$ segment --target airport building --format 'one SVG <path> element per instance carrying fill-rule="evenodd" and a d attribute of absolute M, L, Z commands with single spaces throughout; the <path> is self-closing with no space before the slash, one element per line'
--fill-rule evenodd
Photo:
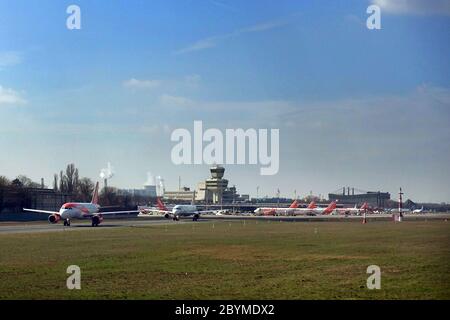
<path fill-rule="evenodd" d="M 210 170 L 211 177 L 198 183 L 195 192 L 189 188 L 183 187 L 176 191 L 166 191 L 164 194 L 164 199 L 168 201 L 183 202 L 196 202 L 208 204 L 219 204 L 240 202 L 249 201 L 249 195 L 239 195 L 235 186 L 228 187 L 228 180 L 224 178 L 225 168 L 219 165 L 214 165 Z"/>
<path fill-rule="evenodd" d="M 63 203 L 72 201 L 72 194 L 64 193 L 52 189 L 42 188 L 25 188 L 5 187 L 0 189 L 0 212 L 4 211 L 7 212 L 21 212 L 24 207 L 32 209 L 38 209 L 52 211 L 58 211 Z"/>
<path fill-rule="evenodd" d="M 143 197 L 156 198 L 157 196 L 156 186 L 154 185 L 145 185 L 143 189 L 122 189 L 118 190 L 118 195 L 127 195 L 139 197 Z"/>
<path fill-rule="evenodd" d="M 177 202 L 189 203 L 193 202 L 196 196 L 196 192 L 191 190 L 187 187 L 184 187 L 177 191 L 165 191 L 163 198 L 165 200 Z"/>
<path fill-rule="evenodd" d="M 390 193 L 386 192 L 376 191 L 369 191 L 365 192 L 355 193 L 355 188 L 343 187 L 342 193 L 330 193 L 328 196 L 330 201 L 337 201 L 338 203 L 354 205 L 361 205 L 366 202 L 367 202 L 369 206 L 379 208 L 384 208 L 387 206 L 390 199 Z"/>
<path fill-rule="evenodd" d="M 204 200 L 206 203 L 219 204 L 224 202 L 223 199 L 225 193 L 229 194 L 230 190 L 228 190 L 228 180 L 223 178 L 225 170 L 225 168 L 221 166 L 214 166 L 210 168 L 211 178 L 205 180 L 205 191 L 206 191 Z"/>

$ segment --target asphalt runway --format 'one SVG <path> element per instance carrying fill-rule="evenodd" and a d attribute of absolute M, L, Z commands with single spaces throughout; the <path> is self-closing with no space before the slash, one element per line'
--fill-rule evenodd
<path fill-rule="evenodd" d="M 95 229 L 104 230 L 113 228 L 130 227 L 142 227 L 150 225 L 162 225 L 175 223 L 171 220 L 168 220 L 161 217 L 153 217 L 142 219 L 138 218 L 122 219 L 105 219 L 100 225 L 95 228 L 91 226 L 91 220 L 72 220 L 70 228 L 63 226 L 62 222 L 55 224 L 51 224 L 47 222 L 8 222 L 0 223 L 0 234 L 17 233 L 30 233 L 53 232 L 80 231 L 78 230 Z M 185 223 L 192 222 L 191 220 L 183 220 L 176 223 Z"/>
<path fill-rule="evenodd" d="M 56 232 L 69 232 L 89 229 L 102 230 L 107 230 L 112 228 L 135 227 L 142 227 L 154 225 L 166 225 L 192 223 L 199 223 L 211 221 L 223 221 L 256 220 L 295 222 L 357 222 L 362 221 L 363 216 L 346 216 L 342 215 L 308 216 L 238 216 L 224 215 L 220 216 L 204 215 L 197 222 L 193 222 L 190 217 L 182 218 L 176 222 L 161 216 L 149 216 L 130 218 L 110 218 L 106 219 L 97 227 L 92 227 L 90 220 L 72 220 L 71 227 L 64 227 L 62 222 L 55 224 L 51 224 L 47 222 L 4 222 L 0 223 L 0 234 L 29 233 Z M 404 221 L 420 221 L 437 220 L 446 221 L 450 220 L 450 213 L 438 214 L 430 213 L 428 214 L 404 214 Z M 367 216 L 368 222 L 379 221 L 392 221 L 392 214 L 372 214 Z"/>

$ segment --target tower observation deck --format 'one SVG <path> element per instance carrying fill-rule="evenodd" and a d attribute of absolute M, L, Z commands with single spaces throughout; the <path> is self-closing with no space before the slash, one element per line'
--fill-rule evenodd
<path fill-rule="evenodd" d="M 208 202 L 219 204 L 217 203 L 222 203 L 224 191 L 227 190 L 228 184 L 228 180 L 223 178 L 225 170 L 222 166 L 217 165 L 210 168 L 211 178 L 205 180 L 205 182 L 210 198 Z"/>

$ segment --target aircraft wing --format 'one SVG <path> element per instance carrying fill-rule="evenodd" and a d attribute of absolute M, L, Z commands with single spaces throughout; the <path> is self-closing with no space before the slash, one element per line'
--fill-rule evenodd
<path fill-rule="evenodd" d="M 138 210 L 138 212 L 147 211 L 156 212 L 162 214 L 171 213 L 173 212 L 168 210 L 152 209 L 140 209 L 142 210 Z"/>
<path fill-rule="evenodd" d="M 97 215 L 110 215 L 119 214 L 134 213 L 138 213 L 141 211 L 137 210 L 134 210 L 130 211 L 118 211 L 104 212 L 100 212 L 93 214 L 92 215 L 92 216 Z"/>
<path fill-rule="evenodd" d="M 39 213 L 54 214 L 58 214 L 58 212 L 52 211 L 43 210 L 31 209 L 23 208 L 23 211 L 35 212 Z"/>
<path fill-rule="evenodd" d="M 198 211 L 199 214 L 215 213 L 220 210 L 215 209 L 217 210 L 206 210 Z"/>

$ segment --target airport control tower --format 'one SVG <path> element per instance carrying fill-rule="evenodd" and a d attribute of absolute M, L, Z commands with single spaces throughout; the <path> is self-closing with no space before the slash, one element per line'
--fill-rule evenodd
<path fill-rule="evenodd" d="M 206 188 L 209 192 L 211 198 L 211 202 L 215 204 L 221 204 L 223 200 L 223 193 L 227 188 L 228 184 L 228 180 L 223 179 L 225 168 L 221 166 L 217 165 L 210 168 L 211 178 L 206 180 Z"/>

